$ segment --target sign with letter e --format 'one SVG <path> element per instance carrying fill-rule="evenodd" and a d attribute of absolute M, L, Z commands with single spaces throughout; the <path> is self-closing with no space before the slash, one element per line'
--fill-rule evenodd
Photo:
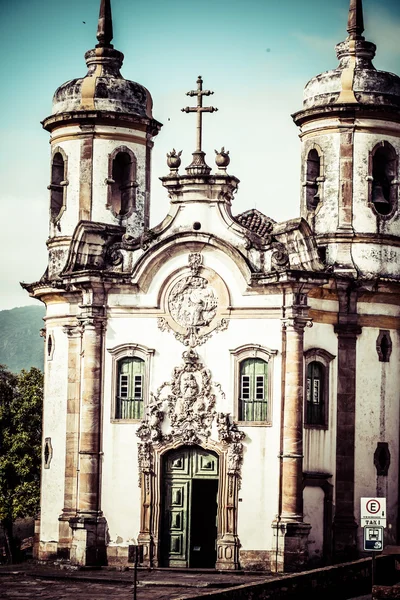
<path fill-rule="evenodd" d="M 361 509 L 360 514 L 361 526 L 364 527 L 370 526 L 373 527 L 386 527 L 386 498 L 361 498 Z"/>
<path fill-rule="evenodd" d="M 364 550 L 369 551 L 379 551 L 383 549 L 383 527 L 365 526 L 364 529 Z"/>

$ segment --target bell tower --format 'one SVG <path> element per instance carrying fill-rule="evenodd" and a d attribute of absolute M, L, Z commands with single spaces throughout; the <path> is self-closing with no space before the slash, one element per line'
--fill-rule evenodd
<path fill-rule="evenodd" d="M 65 266 L 73 232 L 80 221 L 87 221 L 125 228 L 126 233 L 135 237 L 142 234 L 149 224 L 150 173 L 151 153 L 153 138 L 161 128 L 161 124 L 152 118 L 152 99 L 149 91 L 138 83 L 124 79 L 120 72 L 124 55 L 112 46 L 113 30 L 110 0 L 101 0 L 96 47 L 86 52 L 85 56 L 88 72 L 84 77 L 69 81 L 60 86 L 54 94 L 52 114 L 43 121 L 43 127 L 50 132 L 51 156 L 50 183 L 48 187 L 50 193 L 49 256 L 48 275 L 50 279 L 57 276 Z"/>
<path fill-rule="evenodd" d="M 391 73 L 377 70 L 372 63 L 377 48 L 374 44 L 365 40 L 362 0 L 350 0 L 350 5 L 346 40 L 337 44 L 336 49 L 339 64 L 337 68 L 318 75 L 307 83 L 304 93 L 303 109 L 292 116 L 300 131 L 302 154 L 301 216 L 305 218 L 313 229 L 322 258 L 333 271 L 341 275 L 395 277 L 397 272 L 400 255 L 398 240 L 400 233 L 399 199 L 400 111 L 400 77 Z"/>

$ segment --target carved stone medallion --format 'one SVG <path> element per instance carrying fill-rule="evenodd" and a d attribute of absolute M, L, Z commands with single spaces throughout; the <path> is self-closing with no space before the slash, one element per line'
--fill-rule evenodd
<path fill-rule="evenodd" d="M 176 338 L 186 346 L 194 347 L 205 343 L 210 337 L 214 331 L 221 331 L 227 328 L 228 323 L 227 319 L 217 319 L 221 307 L 217 291 L 207 278 L 200 271 L 202 267 L 202 257 L 200 253 L 189 253 L 188 262 L 191 274 L 180 278 L 172 287 L 167 294 L 166 311 L 169 316 L 158 318 L 158 327 L 163 331 L 173 331 Z"/>
<path fill-rule="evenodd" d="M 178 281 L 173 287 L 170 293 L 168 301 L 168 307 L 171 315 L 176 322 L 184 328 L 208 326 L 211 321 L 215 316 L 217 311 L 218 301 L 215 290 L 209 285 L 207 280 L 203 277 L 190 275 Z"/>

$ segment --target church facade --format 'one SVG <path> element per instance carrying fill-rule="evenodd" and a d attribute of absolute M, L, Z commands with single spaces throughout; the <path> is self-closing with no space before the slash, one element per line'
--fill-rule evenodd
<path fill-rule="evenodd" d="M 169 174 L 161 179 L 171 203 L 168 214 L 158 226 L 149 228 L 151 150 L 161 124 L 153 118 L 150 92 L 119 74 L 124 56 L 112 46 L 111 2 L 101 0 L 96 47 L 86 53 L 87 76 L 64 83 L 54 94 L 52 114 L 42 122 L 51 139 L 49 266 L 41 280 L 24 287 L 47 306 L 41 509 L 35 552 L 42 561 L 61 557 L 78 565 L 132 565 L 133 546 L 142 545 L 144 566 L 266 570 L 279 572 L 355 558 L 361 550 L 360 497 L 387 498 L 386 544 L 398 542 L 399 456 L 400 217 L 399 213 L 400 77 L 375 69 L 372 62 L 376 48 L 364 38 L 362 1 L 350 0 L 347 40 L 336 45 L 339 67 L 314 78 L 305 87 L 303 108 L 293 116 L 302 141 L 302 179 L 299 217 L 279 224 L 256 209 L 232 216 L 232 202 L 240 181 L 229 173 L 229 154 L 223 150 L 216 154 L 214 169 L 207 165 L 201 143 L 202 115 L 215 109 L 204 104 L 209 94 L 199 76 L 187 112 L 196 112 L 198 137 L 191 164 L 182 170 L 180 154 L 173 150 L 167 157 Z"/>

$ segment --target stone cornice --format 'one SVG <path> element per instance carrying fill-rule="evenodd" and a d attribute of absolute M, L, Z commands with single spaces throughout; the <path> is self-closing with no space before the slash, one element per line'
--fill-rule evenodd
<path fill-rule="evenodd" d="M 41 122 L 44 129 L 50 132 L 66 124 L 78 123 L 80 125 L 95 124 L 108 124 L 112 123 L 113 126 L 119 126 L 139 129 L 148 132 L 153 136 L 158 134 L 163 124 L 151 118 L 115 112 L 98 110 L 83 110 L 81 111 L 66 112 L 49 116 Z"/>
<path fill-rule="evenodd" d="M 329 117 L 336 117 L 350 119 L 354 120 L 361 117 L 369 117 L 373 116 L 376 119 L 388 120 L 400 123 L 400 115 L 399 106 L 393 105 L 383 106 L 385 105 L 375 105 L 342 103 L 338 104 L 324 105 L 296 112 L 291 115 L 296 125 L 301 126 L 306 122 Z"/>

